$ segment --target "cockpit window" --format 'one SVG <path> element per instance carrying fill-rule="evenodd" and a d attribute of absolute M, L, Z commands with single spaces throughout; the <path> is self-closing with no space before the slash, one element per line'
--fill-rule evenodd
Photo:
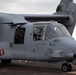
<path fill-rule="evenodd" d="M 33 40 L 35 41 L 44 40 L 45 36 L 44 28 L 46 27 L 43 26 L 34 26 L 33 29 Z"/>
<path fill-rule="evenodd" d="M 52 26 L 47 26 L 46 31 L 46 39 L 48 39 L 56 37 L 57 35 L 54 30 L 54 29 L 50 27 Z"/>
<path fill-rule="evenodd" d="M 69 32 L 67 30 L 64 26 L 60 26 L 56 28 L 58 29 L 56 31 L 58 35 L 59 33 L 59 36 L 70 36 Z"/>
<path fill-rule="evenodd" d="M 46 31 L 46 39 L 50 39 L 56 37 L 66 37 L 70 36 L 69 32 L 67 30 L 64 26 L 47 26 Z"/>

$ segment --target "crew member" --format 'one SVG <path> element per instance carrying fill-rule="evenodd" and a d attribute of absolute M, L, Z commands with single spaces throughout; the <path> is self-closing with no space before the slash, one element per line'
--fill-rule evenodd
<path fill-rule="evenodd" d="M 18 26 L 17 27 L 16 32 L 15 36 L 16 34 L 16 43 L 21 44 L 22 44 L 25 42 L 23 41 L 24 37 L 24 32 L 20 25 Z"/>

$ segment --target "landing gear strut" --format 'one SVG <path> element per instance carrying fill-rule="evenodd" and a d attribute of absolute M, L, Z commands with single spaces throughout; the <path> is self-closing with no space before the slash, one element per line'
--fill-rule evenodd
<path fill-rule="evenodd" d="M 1 60 L 2 64 L 10 64 L 11 62 L 11 60 Z"/>
<path fill-rule="evenodd" d="M 65 63 L 63 63 L 62 66 L 62 71 L 67 72 L 72 70 L 72 68 L 71 64 Z"/>

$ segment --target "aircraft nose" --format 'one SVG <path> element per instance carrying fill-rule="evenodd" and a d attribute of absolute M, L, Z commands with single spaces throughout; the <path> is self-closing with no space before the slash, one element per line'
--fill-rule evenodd
<path fill-rule="evenodd" d="M 59 39 L 61 41 L 60 44 L 61 46 L 62 44 L 62 47 L 67 49 L 68 50 L 72 50 L 70 51 L 76 52 L 76 41 L 71 37 L 68 37 Z"/>
<path fill-rule="evenodd" d="M 75 39 L 74 39 L 71 37 L 60 37 L 62 38 L 58 38 L 58 42 L 59 40 L 58 45 L 58 49 L 61 50 L 62 50 L 63 56 L 65 56 L 69 58 L 75 58 L 76 60 L 76 43 Z"/>

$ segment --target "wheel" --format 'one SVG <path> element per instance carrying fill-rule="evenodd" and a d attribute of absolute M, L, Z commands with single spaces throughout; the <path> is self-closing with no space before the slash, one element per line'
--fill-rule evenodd
<path fill-rule="evenodd" d="M 68 65 L 69 67 L 68 71 L 71 71 L 72 69 L 72 68 L 71 64 Z"/>
<path fill-rule="evenodd" d="M 2 64 L 10 64 L 11 62 L 11 60 L 1 60 Z"/>
<path fill-rule="evenodd" d="M 62 66 L 62 71 L 66 72 L 70 70 L 69 67 L 70 66 L 66 63 L 65 62 Z"/>

